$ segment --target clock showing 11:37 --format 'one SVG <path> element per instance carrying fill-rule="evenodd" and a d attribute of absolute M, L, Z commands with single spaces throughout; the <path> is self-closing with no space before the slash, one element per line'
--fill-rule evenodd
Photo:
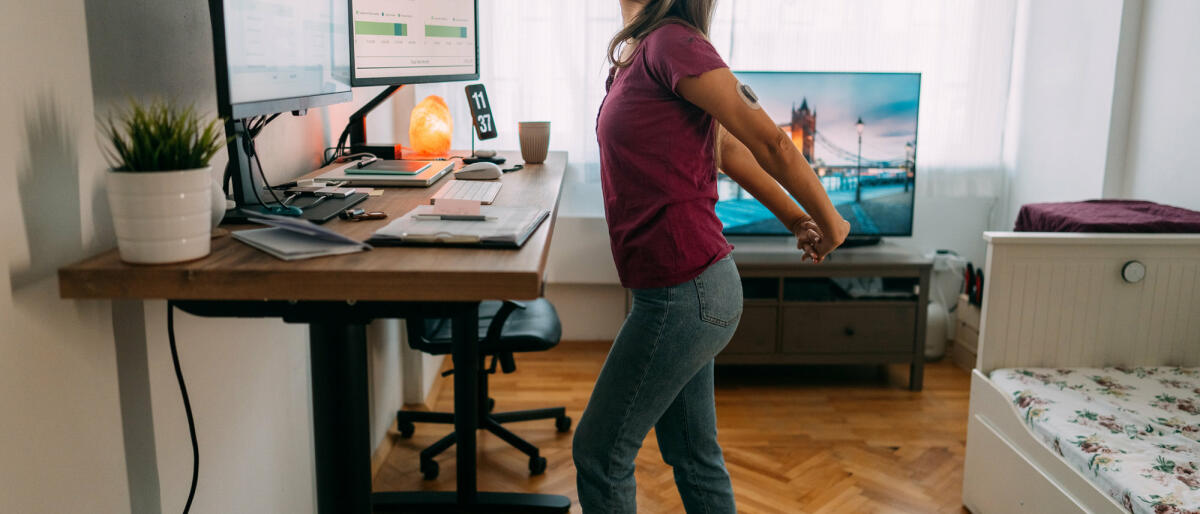
<path fill-rule="evenodd" d="M 490 105 L 485 88 L 483 84 L 473 84 L 465 88 L 473 120 L 473 124 L 479 139 L 484 140 L 495 138 L 498 136 Z"/>

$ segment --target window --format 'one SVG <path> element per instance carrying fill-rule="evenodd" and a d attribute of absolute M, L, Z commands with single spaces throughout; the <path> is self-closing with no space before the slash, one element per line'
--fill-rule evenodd
<path fill-rule="evenodd" d="M 1016 0 L 719 0 L 710 39 L 735 70 L 766 71 L 897 71 L 922 73 L 918 163 L 918 196 L 998 196 L 1003 188 L 1001 150 L 1008 90 Z M 608 69 L 605 52 L 609 38 L 621 27 L 620 11 L 617 0 L 488 0 L 480 2 L 481 81 L 488 87 L 501 137 L 487 146 L 497 148 L 518 148 L 516 122 L 528 120 L 552 121 L 552 149 L 570 151 L 571 167 L 565 189 L 564 214 L 600 214 L 599 169 L 594 127 Z M 469 120 L 461 84 L 421 86 L 418 97 L 435 92 L 446 96 L 458 120 Z M 457 142 L 468 141 L 470 126 L 460 123 L 455 132 Z"/>

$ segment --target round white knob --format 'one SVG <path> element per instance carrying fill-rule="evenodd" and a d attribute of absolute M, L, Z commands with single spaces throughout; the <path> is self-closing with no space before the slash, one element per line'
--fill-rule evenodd
<path fill-rule="evenodd" d="M 1138 261 L 1130 261 L 1125 263 L 1121 270 L 1122 278 L 1129 283 L 1137 283 L 1144 279 L 1146 274 L 1146 268 L 1144 264 Z"/>

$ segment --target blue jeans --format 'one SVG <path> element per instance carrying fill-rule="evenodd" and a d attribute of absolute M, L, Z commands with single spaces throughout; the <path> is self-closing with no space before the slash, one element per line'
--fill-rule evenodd
<path fill-rule="evenodd" d="M 729 256 L 711 265 L 696 279 L 671 287 L 633 290 L 633 306 L 611 349 L 573 439 L 573 456 L 576 467 L 579 501 L 585 514 L 636 513 L 636 487 L 633 462 L 647 434 L 653 426 L 664 461 L 673 467 L 675 481 L 687 513 L 723 514 L 736 512 L 732 488 L 717 438 L 712 359 L 727 345 L 740 319 L 743 299 L 740 278 L 733 260 Z"/>

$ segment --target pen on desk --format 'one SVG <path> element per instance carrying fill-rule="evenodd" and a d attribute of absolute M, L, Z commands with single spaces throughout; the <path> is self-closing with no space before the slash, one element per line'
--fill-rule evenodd
<path fill-rule="evenodd" d="M 467 215 L 445 214 L 416 214 L 413 216 L 416 220 L 429 221 L 445 220 L 448 221 L 483 221 L 496 220 L 496 217 L 481 215 Z"/>
<path fill-rule="evenodd" d="M 316 200 L 308 204 L 303 208 L 311 208 L 315 207 L 325 201 L 331 195 L 321 195 L 316 198 Z"/>

